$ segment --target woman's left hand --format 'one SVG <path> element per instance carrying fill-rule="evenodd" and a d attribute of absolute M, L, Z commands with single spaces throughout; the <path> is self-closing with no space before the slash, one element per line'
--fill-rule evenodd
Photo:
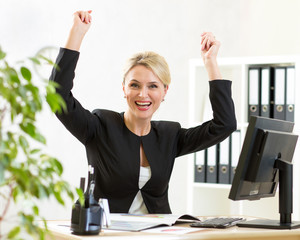
<path fill-rule="evenodd" d="M 210 80 L 222 79 L 222 74 L 221 76 L 220 70 L 217 63 L 217 57 L 219 49 L 221 44 L 215 37 L 211 32 L 205 32 L 201 34 L 202 39 L 201 42 L 201 53 L 204 63 L 205 66 L 208 73 L 209 79 Z"/>
<path fill-rule="evenodd" d="M 205 64 L 208 60 L 216 60 L 221 43 L 217 40 L 216 39 L 214 35 L 210 32 L 205 32 L 201 34 L 202 39 L 201 42 L 201 49 L 202 57 Z"/>

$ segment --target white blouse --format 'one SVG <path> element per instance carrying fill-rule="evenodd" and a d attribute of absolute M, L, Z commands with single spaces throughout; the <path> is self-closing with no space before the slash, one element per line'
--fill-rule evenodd
<path fill-rule="evenodd" d="M 149 213 L 146 207 L 140 190 L 139 190 L 133 201 L 129 210 L 129 213 L 132 214 L 147 214 Z M 146 167 L 144 167 L 140 166 L 139 185 L 139 189 L 142 189 L 143 187 L 148 181 L 151 177 L 151 171 L 150 166 Z"/>

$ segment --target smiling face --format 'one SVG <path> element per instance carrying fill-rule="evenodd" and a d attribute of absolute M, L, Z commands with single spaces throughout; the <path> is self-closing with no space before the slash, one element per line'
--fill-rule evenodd
<path fill-rule="evenodd" d="M 158 109 L 168 90 L 168 86 L 164 86 L 164 85 L 160 80 L 152 71 L 152 70 L 142 65 L 137 65 L 130 70 L 127 74 L 123 83 L 123 90 L 127 100 L 128 106 L 129 107 L 127 112 L 131 119 L 140 120 L 146 120 L 150 121 L 154 112 Z"/>

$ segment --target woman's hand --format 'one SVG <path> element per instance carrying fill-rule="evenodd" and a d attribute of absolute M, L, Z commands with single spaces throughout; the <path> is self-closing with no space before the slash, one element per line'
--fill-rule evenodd
<path fill-rule="evenodd" d="M 73 14 L 73 25 L 70 31 L 69 35 L 65 48 L 71 49 L 72 50 L 79 51 L 81 44 L 82 41 L 85 35 L 89 29 L 91 25 L 91 21 L 92 19 L 91 14 L 91 10 L 87 11 L 78 11 Z"/>
<path fill-rule="evenodd" d="M 219 48 L 220 48 L 220 42 L 216 40 L 215 36 L 210 32 L 205 32 L 201 34 L 202 39 L 201 40 L 201 51 L 204 62 L 211 60 L 216 60 Z"/>
<path fill-rule="evenodd" d="M 210 81 L 211 80 L 222 79 L 222 78 L 217 62 L 217 57 L 219 49 L 221 44 L 220 43 L 211 32 L 205 32 L 201 34 L 202 39 L 201 42 L 201 53 L 206 69 L 208 73 Z"/>
<path fill-rule="evenodd" d="M 73 14 L 73 28 L 75 28 L 83 34 L 85 34 L 87 32 L 91 25 L 91 22 L 92 18 L 90 14 L 91 14 L 92 10 L 88 10 L 90 11 L 78 11 Z"/>

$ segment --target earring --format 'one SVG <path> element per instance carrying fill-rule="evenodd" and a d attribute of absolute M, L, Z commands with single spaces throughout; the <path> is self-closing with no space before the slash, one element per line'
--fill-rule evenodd
<path fill-rule="evenodd" d="M 161 102 L 164 102 L 166 100 L 164 99 L 163 98 Z"/>
<path fill-rule="evenodd" d="M 126 99 L 126 95 L 124 95 L 125 100 Z"/>

